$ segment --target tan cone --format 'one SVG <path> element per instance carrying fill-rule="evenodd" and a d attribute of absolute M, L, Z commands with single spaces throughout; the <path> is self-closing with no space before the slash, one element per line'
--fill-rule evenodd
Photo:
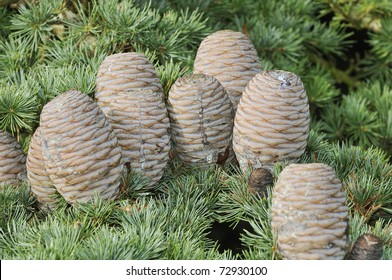
<path fill-rule="evenodd" d="M 114 96 L 109 105 L 106 113 L 113 127 L 123 152 L 123 159 L 130 163 L 131 169 L 145 176 L 149 181 L 150 186 L 158 182 L 163 175 L 165 168 L 169 158 L 170 142 L 169 130 L 170 124 L 162 94 L 150 90 L 142 89 L 130 90 L 125 93 L 119 93 Z"/>
<path fill-rule="evenodd" d="M 52 209 L 56 206 L 56 201 L 53 195 L 56 193 L 56 189 L 53 185 L 46 170 L 45 165 L 44 159 L 42 154 L 42 150 L 41 129 L 37 128 L 30 142 L 26 165 L 27 167 L 27 176 L 31 187 L 31 191 L 36 198 L 39 203 L 39 207 L 43 209 Z"/>
<path fill-rule="evenodd" d="M 260 63 L 256 49 L 250 39 L 243 33 L 230 30 L 221 30 L 210 35 L 204 39 L 201 43 L 196 56 L 194 67 L 194 74 L 201 73 L 214 76 L 220 82 L 227 92 L 235 110 L 236 110 L 240 98 L 247 84 L 255 75 L 261 71 Z"/>
<path fill-rule="evenodd" d="M 0 130 L 0 186 L 6 183 L 13 183 L 17 182 L 24 177 L 26 172 L 25 163 L 26 158 L 18 142 L 8 133 Z"/>
<path fill-rule="evenodd" d="M 276 162 L 283 161 L 287 161 L 291 162 L 297 160 L 304 152 L 306 147 L 310 120 L 308 100 L 304 86 L 300 78 L 296 75 L 292 73 L 284 71 L 263 71 L 255 76 L 249 83 L 244 92 L 239 104 L 234 123 L 233 138 L 233 148 L 241 167 L 244 172 L 250 167 L 253 169 L 258 168 L 266 168 L 270 170 Z"/>
<path fill-rule="evenodd" d="M 140 89 L 151 90 L 158 93 L 163 93 L 163 89 L 156 71 L 154 67 L 144 54 L 133 52 L 128 53 L 121 53 L 107 56 L 101 64 L 98 71 L 96 80 L 97 86 L 95 97 L 100 108 L 106 113 L 108 106 L 116 94 L 130 90 Z"/>
<path fill-rule="evenodd" d="M 169 93 L 169 104 L 168 108 L 171 124 L 171 135 L 174 149 L 178 157 L 183 161 L 193 165 L 206 166 L 217 163 L 223 164 L 230 162 L 233 119 L 233 110 L 232 105 L 227 95 L 218 80 L 211 76 L 199 74 L 197 75 L 191 75 L 178 79 L 172 87 Z"/>
<path fill-rule="evenodd" d="M 343 259 L 346 253 L 347 245 L 348 209 L 346 202 L 345 194 L 340 181 L 331 167 L 321 163 L 312 163 L 310 164 L 291 164 L 282 171 L 274 188 L 272 197 L 271 220 L 272 229 L 275 233 L 277 238 L 278 252 L 286 259 L 319 259 L 323 260 L 336 259 Z"/>
<path fill-rule="evenodd" d="M 42 143 L 41 147 L 46 169 L 51 181 L 57 190 L 65 199 L 68 203 L 85 202 L 92 199 L 96 192 L 104 199 L 114 198 L 118 192 L 119 188 L 122 170 L 121 150 L 114 132 L 108 120 L 95 102 L 86 95 L 76 91 L 69 91 L 57 97 L 45 105 L 42 111 L 40 122 Z"/>

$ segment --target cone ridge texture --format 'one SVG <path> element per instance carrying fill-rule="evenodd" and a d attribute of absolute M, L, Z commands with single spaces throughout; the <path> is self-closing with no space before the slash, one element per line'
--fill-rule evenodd
<path fill-rule="evenodd" d="M 335 259 L 343 259 L 346 253 L 347 242 L 348 210 L 346 203 L 345 194 L 340 181 L 331 167 L 321 163 L 313 163 L 309 164 L 291 164 L 282 171 L 275 186 L 272 197 L 271 218 L 272 231 L 276 233 L 278 252 L 286 259 L 320 259 L 324 260 Z"/>
<path fill-rule="evenodd" d="M 123 158 L 130 163 L 131 169 L 143 175 L 148 179 L 151 185 L 157 182 L 162 177 L 169 158 L 170 142 L 169 128 L 170 124 L 165 103 L 162 94 L 158 92 L 146 89 L 137 89 L 115 95 L 107 108 L 107 115 L 113 127 L 123 152 Z"/>
<path fill-rule="evenodd" d="M 171 133 L 174 151 L 181 160 L 191 165 L 206 166 L 217 163 L 223 164 L 230 161 L 232 135 L 233 117 L 233 108 L 228 96 L 221 85 L 218 80 L 211 76 L 200 74 L 194 74 L 179 79 L 174 83 L 169 93 L 169 104 L 168 109 L 171 122 Z"/>
<path fill-rule="evenodd" d="M 261 71 L 260 63 L 256 49 L 250 39 L 244 33 L 228 30 L 220 30 L 206 37 L 201 43 L 197 52 L 194 67 L 194 74 L 201 73 L 214 76 L 220 82 L 227 92 L 233 105 L 234 110 L 236 110 L 240 98 L 247 84 L 255 75 Z"/>
<path fill-rule="evenodd" d="M 56 189 L 50 179 L 48 172 L 46 171 L 45 164 L 42 152 L 41 128 L 39 126 L 34 133 L 32 138 L 30 142 L 26 165 L 27 169 L 27 176 L 31 187 L 31 191 L 36 198 L 39 203 L 40 208 L 49 209 L 53 209 L 56 204 L 56 199 L 52 196 L 56 193 Z"/>
<path fill-rule="evenodd" d="M 96 192 L 104 199 L 114 198 L 118 192 L 119 188 L 122 170 L 122 154 L 113 130 L 108 120 L 95 102 L 86 95 L 73 90 L 62 94 L 45 105 L 42 111 L 40 121 L 40 133 L 41 146 L 30 150 L 28 161 L 32 163 L 35 159 L 42 157 L 50 182 L 68 203 L 85 202 L 93 198 Z M 29 178 L 33 178 L 38 173 L 31 169 L 29 169 Z M 45 177 L 45 173 L 40 174 Z"/>
<path fill-rule="evenodd" d="M 99 106 L 105 114 L 108 109 L 107 107 L 110 103 L 114 95 L 134 89 L 144 89 L 162 93 L 163 89 L 156 71 L 154 67 L 144 54 L 133 52 L 128 53 L 121 53 L 107 56 L 101 64 L 98 71 L 96 80 L 97 86 L 95 97 Z"/>
<path fill-rule="evenodd" d="M 234 122 L 233 137 L 233 148 L 242 170 L 244 171 L 251 167 L 252 169 L 263 167 L 271 170 L 274 164 L 277 162 L 286 160 L 290 162 L 294 161 L 300 157 L 304 152 L 306 147 L 309 127 L 309 108 L 307 96 L 301 79 L 293 73 L 278 70 L 276 71 L 264 71 L 256 75 L 248 84 L 239 103 Z"/>
<path fill-rule="evenodd" d="M 26 172 L 25 163 L 26 158 L 18 142 L 8 133 L 4 131 L 0 130 L 0 186 L 6 183 L 11 183 L 20 180 L 25 172 Z"/>

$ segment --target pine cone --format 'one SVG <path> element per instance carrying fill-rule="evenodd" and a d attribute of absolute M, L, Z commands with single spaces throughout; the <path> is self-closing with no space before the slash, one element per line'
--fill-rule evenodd
<path fill-rule="evenodd" d="M 233 157 L 231 150 L 231 146 L 233 119 L 233 110 L 232 105 L 228 97 L 220 83 L 214 77 L 201 74 L 180 78 L 174 83 L 169 93 L 169 105 L 168 109 L 171 122 L 171 130 L 173 147 L 178 157 L 185 162 L 191 164 L 201 166 L 206 166 L 217 163 L 223 164 L 230 161 Z"/>
<path fill-rule="evenodd" d="M 48 210 L 55 208 L 56 200 L 52 197 L 56 192 L 56 188 L 54 187 L 46 170 L 45 165 L 44 159 L 42 153 L 42 148 L 41 129 L 37 128 L 30 142 L 26 165 L 27 167 L 27 177 L 31 187 L 31 191 L 36 198 L 39 203 L 39 207 L 43 209 Z"/>
<path fill-rule="evenodd" d="M 98 104 L 105 114 L 111 101 L 116 94 L 126 92 L 130 90 L 139 89 L 151 90 L 158 93 L 163 93 L 163 89 L 156 71 L 154 67 L 144 54 L 133 52 L 129 53 L 121 53 L 107 56 L 102 63 L 99 68 L 96 81 L 97 85 L 97 90 L 95 96 Z"/>
<path fill-rule="evenodd" d="M 123 158 L 130 163 L 131 169 L 146 176 L 149 180 L 151 185 L 157 182 L 162 177 L 169 158 L 170 143 L 169 128 L 170 126 L 166 108 L 162 94 L 149 90 L 138 89 L 115 95 L 107 108 L 107 115 L 113 127 L 123 152 Z"/>
<path fill-rule="evenodd" d="M 300 157 L 304 152 L 306 147 L 309 127 L 309 108 L 307 96 L 301 79 L 297 76 L 289 72 L 281 71 L 263 71 L 255 76 L 249 83 L 244 92 L 239 104 L 234 123 L 233 138 L 233 148 L 242 170 L 245 172 L 247 168 L 252 167 L 253 169 L 263 167 L 271 170 L 274 164 L 279 161 L 294 161 Z"/>
<path fill-rule="evenodd" d="M 356 240 L 354 244 L 350 254 L 349 259 L 356 260 L 379 260 L 382 258 L 383 252 L 383 244 L 381 240 L 376 236 L 372 234 L 363 234 Z"/>
<path fill-rule="evenodd" d="M 150 181 L 151 186 L 161 178 L 168 159 L 170 137 L 168 134 L 169 122 L 163 96 L 163 89 L 155 68 L 143 54 L 134 52 L 117 54 L 106 57 L 99 69 L 97 77 L 97 89 L 96 96 L 98 104 L 107 116 L 112 124 L 123 152 L 124 160 L 130 163 L 131 169 L 146 176 Z"/>
<path fill-rule="evenodd" d="M 348 218 L 348 209 L 346 202 L 345 194 L 340 181 L 331 167 L 325 164 L 319 163 L 313 163 L 309 164 L 291 164 L 282 171 L 277 182 L 272 196 L 271 219 L 272 230 L 276 233 L 278 249 L 278 252 L 286 259 L 343 259 L 346 253 L 347 242 Z"/>
<path fill-rule="evenodd" d="M 254 169 L 251 173 L 249 177 L 248 182 L 249 191 L 253 193 L 256 193 L 263 197 L 264 196 L 265 198 L 268 194 L 267 190 L 267 186 L 272 185 L 273 185 L 273 177 L 271 173 L 266 169 L 262 168 L 257 168 L 259 169 Z"/>
<path fill-rule="evenodd" d="M 18 182 L 26 171 L 25 164 L 26 158 L 18 142 L 8 133 L 0 130 L 0 186 L 9 183 L 13 183 Z"/>
<path fill-rule="evenodd" d="M 229 30 L 221 30 L 210 35 L 204 39 L 201 43 L 197 53 L 194 65 L 194 73 L 199 74 L 201 73 L 213 76 L 220 82 L 228 94 L 233 105 L 235 111 L 241 96 L 247 84 L 255 75 L 261 71 L 260 63 L 257 52 L 253 44 L 245 34 Z"/>
<path fill-rule="evenodd" d="M 104 199 L 114 198 L 118 192 L 122 172 L 121 151 L 116 137 L 109 122 L 96 103 L 86 95 L 72 90 L 57 97 L 45 105 L 42 111 L 40 120 L 41 150 L 46 170 L 52 184 L 68 203 L 85 202 L 93 198 L 96 192 Z M 37 174 L 33 169 L 28 171 Z"/>

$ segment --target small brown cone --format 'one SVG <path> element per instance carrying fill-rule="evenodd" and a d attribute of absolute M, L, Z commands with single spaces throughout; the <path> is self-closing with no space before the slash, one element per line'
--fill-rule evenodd
<path fill-rule="evenodd" d="M 104 199 L 110 199 L 115 197 L 119 190 L 120 181 L 123 168 L 121 150 L 114 132 L 108 120 L 95 102 L 86 95 L 73 90 L 62 94 L 45 105 L 42 111 L 40 120 L 41 146 L 46 170 L 53 185 L 68 203 L 85 202 L 92 199 L 96 192 Z"/>
<path fill-rule="evenodd" d="M 156 183 L 162 177 L 169 158 L 170 142 L 169 128 L 170 124 L 162 94 L 150 90 L 138 89 L 115 95 L 107 108 L 106 114 L 112 125 L 122 149 L 124 160 L 130 163 L 131 169 L 138 173 L 143 174 L 149 181 L 150 186 Z"/>
<path fill-rule="evenodd" d="M 292 73 L 284 71 L 263 71 L 255 76 L 249 83 L 242 96 L 235 117 L 233 135 L 233 148 L 242 170 L 245 172 L 250 166 L 252 169 L 261 168 L 266 168 L 270 170 L 276 162 L 283 161 L 287 161 L 292 162 L 298 159 L 304 152 L 306 147 L 310 120 L 308 100 L 303 84 L 300 78 Z"/>
<path fill-rule="evenodd" d="M 233 157 L 231 146 L 233 119 L 233 110 L 232 105 L 228 97 L 220 83 L 214 77 L 206 75 L 199 74 L 197 75 L 191 75 L 178 79 L 172 87 L 169 93 L 169 104 L 168 108 L 171 124 L 171 135 L 174 149 L 178 157 L 183 161 L 189 164 L 201 166 L 208 166 L 217 163 L 221 164 L 228 163 Z"/>
<path fill-rule="evenodd" d="M 158 93 L 163 93 L 163 89 L 156 71 L 154 67 L 144 54 L 133 52 L 128 53 L 120 53 L 108 56 L 104 59 L 99 68 L 96 80 L 97 86 L 95 97 L 100 108 L 106 113 L 109 105 L 116 94 L 138 89 L 151 90 Z"/>
<path fill-rule="evenodd" d="M 381 240 L 376 236 L 372 234 L 363 234 L 356 240 L 349 256 L 349 259 L 356 260 L 379 260 L 382 258 L 383 252 L 383 245 Z"/>
<path fill-rule="evenodd" d="M 18 142 L 8 133 L 0 130 L 0 186 L 7 183 L 13 183 L 17 182 L 25 176 L 26 169 L 25 166 L 25 162 L 26 158 Z"/>
<path fill-rule="evenodd" d="M 309 164 L 291 164 L 282 171 L 274 188 L 272 197 L 271 218 L 271 225 L 277 239 L 278 252 L 286 259 L 319 259 L 323 260 L 334 259 L 344 259 L 346 252 L 348 239 L 347 235 L 348 223 L 348 209 L 346 202 L 345 194 L 340 181 L 331 167 L 321 163 L 313 163 Z"/>
<path fill-rule="evenodd" d="M 259 169 L 254 169 L 251 173 L 248 182 L 248 184 L 250 192 L 259 194 L 259 195 L 263 196 L 267 196 L 267 186 L 272 185 L 273 183 L 273 177 L 272 175 L 267 169 L 263 168 L 257 168 Z"/>
<path fill-rule="evenodd" d="M 233 105 L 234 110 L 236 110 L 240 98 L 247 84 L 255 75 L 261 71 L 260 63 L 256 49 L 250 39 L 243 33 L 230 30 L 221 30 L 210 35 L 204 39 L 201 43 L 196 56 L 194 67 L 194 74 L 205 74 L 213 76 L 220 82 L 228 94 Z"/>

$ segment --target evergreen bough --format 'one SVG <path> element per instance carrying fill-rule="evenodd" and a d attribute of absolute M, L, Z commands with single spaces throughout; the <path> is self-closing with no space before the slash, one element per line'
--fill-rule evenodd
<path fill-rule="evenodd" d="M 392 147 L 392 44 L 392 5 L 390 1 L 308 0 L 268 1 L 240 0 L 153 0 L 149 2 L 137 0 L 94 0 L 90 1 L 40 0 L 18 4 L 0 1 L 0 128 L 16 137 L 26 154 L 32 134 L 39 125 L 39 116 L 44 105 L 61 93 L 74 88 L 93 97 L 96 89 L 95 78 L 100 64 L 107 55 L 132 51 L 144 53 L 155 66 L 160 77 L 166 96 L 176 79 L 191 72 L 198 46 L 207 35 L 222 29 L 240 31 L 249 36 L 256 48 L 264 70 L 279 69 L 296 73 L 303 80 L 309 99 L 312 125 L 306 150 L 297 163 L 321 162 L 332 166 L 343 185 L 350 211 L 349 224 L 349 244 L 353 243 L 363 233 L 375 234 L 383 243 L 383 259 L 392 259 Z M 27 184 L 3 186 L 0 191 L 0 259 L 280 259 L 276 246 L 276 238 L 272 232 L 270 215 L 272 186 L 267 187 L 268 196 L 262 197 L 249 191 L 247 174 L 242 174 L 237 166 L 201 168 L 185 166 L 179 162 L 171 161 L 160 184 L 155 189 L 146 191 L 147 182 L 136 173 L 125 174 L 118 199 L 110 202 L 96 198 L 88 204 L 78 203 L 71 207 L 57 194 L 57 207 L 49 214 L 39 210 Z M 230 234 L 239 233 L 239 247 L 224 247 L 221 227 L 230 225 Z M 274 164 L 273 173 L 275 183 L 286 162 Z"/>

